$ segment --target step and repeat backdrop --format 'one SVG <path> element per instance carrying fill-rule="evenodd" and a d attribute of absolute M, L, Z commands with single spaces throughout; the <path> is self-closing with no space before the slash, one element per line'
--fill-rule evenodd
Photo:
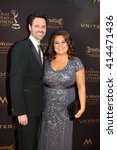
<path fill-rule="evenodd" d="M 11 103 L 9 91 L 9 69 L 10 63 L 9 61 L 10 51 L 15 43 L 27 37 L 28 33 L 26 27 L 26 19 L 29 14 L 33 12 L 40 12 L 46 14 L 48 19 L 47 34 L 42 43 L 45 48 L 48 44 L 48 40 L 51 34 L 56 30 L 60 29 L 64 29 L 68 31 L 73 39 L 77 54 L 78 57 L 83 61 L 86 71 L 86 77 L 87 99 L 87 106 L 86 111 L 83 116 L 79 119 L 74 121 L 73 146 L 73 150 L 100 150 L 100 0 L 32 0 L 13 0 L 9 1 L 5 0 L 1 0 L 0 3 L 0 150 L 16 150 L 15 147 L 16 142 L 15 139 L 15 132 L 17 128 L 11 115 Z"/>

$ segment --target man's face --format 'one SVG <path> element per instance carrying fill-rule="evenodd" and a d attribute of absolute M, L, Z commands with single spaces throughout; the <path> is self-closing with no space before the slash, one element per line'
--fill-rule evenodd
<path fill-rule="evenodd" d="M 30 34 L 39 42 L 42 40 L 46 33 L 46 23 L 45 19 L 41 18 L 35 18 L 32 23 L 32 27 L 30 24 L 29 26 Z"/>

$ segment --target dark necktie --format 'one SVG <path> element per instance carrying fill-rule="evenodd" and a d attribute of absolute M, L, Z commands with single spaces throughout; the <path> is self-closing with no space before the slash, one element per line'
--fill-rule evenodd
<path fill-rule="evenodd" d="M 42 52 L 40 45 L 38 45 L 38 53 L 41 64 L 43 64 L 41 54 L 41 50 Z"/>

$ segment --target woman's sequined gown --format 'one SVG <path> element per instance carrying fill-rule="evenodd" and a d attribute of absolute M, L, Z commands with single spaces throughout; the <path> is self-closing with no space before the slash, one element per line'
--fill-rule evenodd
<path fill-rule="evenodd" d="M 72 137 L 73 125 L 73 121 L 70 121 L 68 116 L 67 109 L 67 105 L 72 102 L 75 98 L 75 88 L 72 86 L 75 82 L 75 73 L 84 67 L 80 59 L 76 57 L 73 58 L 73 59 L 69 61 L 67 65 L 62 69 L 58 71 L 53 70 L 50 64 L 50 62 L 45 61 L 45 67 L 44 82 L 46 86 L 45 87 L 45 94 L 46 104 L 45 109 L 43 113 L 42 120 L 42 127 L 40 136 L 39 141 L 39 145 L 38 150 L 72 150 Z"/>

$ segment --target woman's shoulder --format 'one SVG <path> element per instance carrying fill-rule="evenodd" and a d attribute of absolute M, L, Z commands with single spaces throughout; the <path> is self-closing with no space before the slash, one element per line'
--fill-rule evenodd
<path fill-rule="evenodd" d="M 82 62 L 80 58 L 76 56 L 74 56 L 72 60 L 72 61 L 77 62 Z"/>
<path fill-rule="evenodd" d="M 45 57 L 45 63 L 46 65 L 50 64 L 50 62 L 46 56 Z"/>
<path fill-rule="evenodd" d="M 75 56 L 74 58 L 73 56 L 72 62 L 73 60 L 73 64 L 74 64 L 76 68 L 79 68 L 77 70 L 83 69 L 84 68 L 84 64 L 83 64 L 81 59 L 79 57 Z"/>

